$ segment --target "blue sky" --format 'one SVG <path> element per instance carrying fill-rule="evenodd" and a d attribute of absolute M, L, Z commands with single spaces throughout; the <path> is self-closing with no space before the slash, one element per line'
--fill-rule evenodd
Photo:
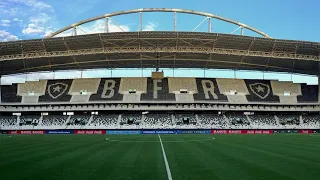
<path fill-rule="evenodd" d="M 220 0 L 160 0 L 156 1 L 148 0 L 56 0 L 0 0 L 0 41 L 8 41 L 22 39 L 42 38 L 46 35 L 63 27 L 85 19 L 104 14 L 123 10 L 127 10 L 141 8 L 176 8 L 200 11 L 215 14 L 238 21 L 258 29 L 268 34 L 274 38 L 311 41 L 320 42 L 320 1 L 316 0 Z M 154 13 L 147 13 L 143 15 L 143 26 L 144 30 L 172 30 L 173 19 L 172 14 Z M 114 31 L 119 31 L 118 26 L 127 31 L 134 31 L 138 30 L 138 14 L 115 17 L 112 20 L 111 29 Z M 179 31 L 190 31 L 198 25 L 203 19 L 203 17 L 192 16 L 188 15 L 177 15 L 178 20 L 177 27 Z M 213 21 L 213 32 L 229 33 L 236 29 L 236 26 L 231 25 L 217 21 Z M 87 33 L 94 33 L 103 29 L 102 24 L 97 22 L 80 27 Z M 207 31 L 207 24 L 202 24 L 196 31 Z M 245 35 L 255 35 L 246 31 Z M 240 33 L 238 30 L 235 34 Z"/>

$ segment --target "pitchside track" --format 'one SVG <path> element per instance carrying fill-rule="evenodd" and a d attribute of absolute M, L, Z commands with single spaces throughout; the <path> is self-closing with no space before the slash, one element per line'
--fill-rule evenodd
<path fill-rule="evenodd" d="M 151 180 L 168 180 L 168 175 L 164 158 L 165 153 L 173 180 L 197 179 L 222 180 L 244 179 L 259 180 L 287 180 L 291 179 L 302 180 L 320 179 L 320 136 L 300 135 L 284 135 L 279 135 L 160 135 L 133 135 L 18 135 L 12 136 L 6 135 L 0 136 L 0 173 L 1 179 L 20 180 L 83 180 L 132 179 L 141 180 L 146 179 Z M 163 151 L 160 142 L 160 137 L 163 145 Z"/>

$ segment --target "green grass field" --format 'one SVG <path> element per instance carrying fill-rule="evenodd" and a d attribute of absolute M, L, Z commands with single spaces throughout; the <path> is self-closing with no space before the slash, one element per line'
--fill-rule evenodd
<path fill-rule="evenodd" d="M 4 180 L 103 180 L 113 179 L 164 180 L 168 179 L 166 168 L 158 135 L 17 135 L 10 137 L 6 135 L 0 135 L 0 177 Z M 278 135 L 161 135 L 164 148 L 173 180 L 200 180 L 204 179 L 213 180 L 240 180 L 244 179 L 257 180 L 313 180 L 320 179 L 320 136 L 300 135 L 296 134 Z"/>

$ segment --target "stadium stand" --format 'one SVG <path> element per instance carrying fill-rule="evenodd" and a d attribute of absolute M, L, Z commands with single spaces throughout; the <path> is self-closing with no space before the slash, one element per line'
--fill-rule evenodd
<path fill-rule="evenodd" d="M 318 103 L 318 86 L 286 82 L 262 80 L 223 79 L 205 78 L 166 78 L 162 79 L 142 78 L 115 78 L 109 79 L 106 78 L 98 79 L 53 80 L 33 82 L 28 82 L 24 84 L 1 85 L 1 103 L 18 103 L 31 104 L 55 102 L 76 103 L 90 103 L 108 101 L 118 101 L 135 103 L 160 101 L 163 102 L 174 101 L 178 103 L 214 102 L 226 102 L 238 104 L 263 103 L 293 104 L 306 103 Z"/>
<path fill-rule="evenodd" d="M 279 125 L 274 115 L 264 114 L 259 114 L 255 115 L 251 115 L 247 117 L 250 119 L 250 125 L 252 129 L 275 129 L 279 128 Z"/>
<path fill-rule="evenodd" d="M 40 116 L 34 115 L 24 115 L 26 116 L 21 116 L 17 117 L 19 118 L 19 125 L 22 126 L 28 126 L 23 128 L 33 128 L 33 126 L 37 126 L 39 124 Z"/>
<path fill-rule="evenodd" d="M 46 129 L 65 129 L 66 127 L 67 122 L 70 118 L 70 116 L 64 115 L 49 115 L 47 116 L 43 116 L 42 123 L 41 122 L 40 126 Z"/>
<path fill-rule="evenodd" d="M 90 115 L 55 115 L 46 115 L 42 116 L 34 115 L 12 116 L 0 116 L 0 127 L 3 129 L 175 129 L 229 129 L 320 129 L 320 115 L 316 114 L 306 114 L 302 115 L 296 114 L 279 114 L 275 115 L 271 114 L 261 114 L 245 115 L 238 113 L 228 113 L 224 114 L 210 113 L 199 113 L 195 114 L 188 112 L 180 112 L 176 113 L 172 112 L 156 112 L 140 113 L 125 113 Z"/>
<path fill-rule="evenodd" d="M 149 113 L 145 115 L 144 116 L 143 121 L 141 127 L 145 129 L 169 129 L 174 128 L 174 125 L 172 120 L 172 116 L 171 114 L 163 113 Z"/>
<path fill-rule="evenodd" d="M 90 101 L 122 101 L 123 97 L 123 94 L 120 94 L 119 91 L 120 84 L 121 80 L 121 78 L 115 78 L 111 79 L 103 78 L 102 80 L 101 78 L 100 85 L 99 83 L 97 94 L 94 94 L 90 96 Z"/>
<path fill-rule="evenodd" d="M 198 125 L 197 119 L 195 114 L 191 113 L 187 113 L 189 112 L 185 113 L 176 113 L 175 115 L 175 119 L 176 127 L 179 128 L 184 128 L 182 129 L 187 128 L 185 129 L 189 128 L 194 129 L 192 128 L 196 128 L 198 127 L 197 123 Z"/>
<path fill-rule="evenodd" d="M 67 123 L 67 127 L 65 128 L 70 129 L 83 129 L 88 122 L 89 122 L 90 118 L 92 118 L 92 116 L 88 115 L 72 115 L 70 119 Z"/>
<path fill-rule="evenodd" d="M 209 129 L 213 128 L 214 129 L 226 129 L 230 127 L 230 126 L 227 122 L 225 118 L 225 116 L 216 114 L 200 114 L 198 115 L 200 124 L 199 126 L 200 128 Z"/>
<path fill-rule="evenodd" d="M 2 127 L 4 129 L 16 128 L 18 126 L 17 122 L 18 122 L 17 116 L 0 116 L 0 127 Z"/>
<path fill-rule="evenodd" d="M 279 96 L 280 102 L 280 103 L 284 103 L 291 104 L 297 103 L 297 96 L 300 96 L 301 94 L 301 89 L 300 84 L 296 84 L 291 82 L 290 82 L 270 81 L 272 89 L 273 89 L 273 94 Z"/>
<path fill-rule="evenodd" d="M 17 96 L 18 84 L 14 84 L 10 85 L 1 85 L 1 102 L 4 103 L 12 103 L 21 102 L 22 98 L 21 96 Z"/>
<path fill-rule="evenodd" d="M 147 93 L 142 94 L 141 97 L 141 101 L 175 101 L 175 95 L 171 93 L 169 93 L 168 78 L 160 79 L 156 79 L 148 78 L 147 81 Z"/>
<path fill-rule="evenodd" d="M 120 129 L 137 129 L 139 128 L 139 124 L 141 123 L 142 118 L 141 114 L 134 113 L 136 114 L 130 113 L 131 114 L 124 113 L 126 114 L 121 114 L 120 121 Z"/>
<path fill-rule="evenodd" d="M 306 115 L 302 116 L 302 123 L 301 127 L 305 129 L 320 129 L 320 115 L 318 114 L 309 114 L 311 115 Z"/>
<path fill-rule="evenodd" d="M 248 102 L 245 96 L 249 94 L 249 92 L 244 81 L 245 80 L 235 79 L 215 79 L 217 80 L 217 84 L 221 93 L 227 96 L 229 102 L 246 103 Z"/>
<path fill-rule="evenodd" d="M 46 89 L 45 94 L 44 96 L 40 96 L 39 98 L 39 102 L 70 102 L 71 96 L 69 95 L 68 94 L 70 87 L 73 81 L 74 80 L 68 79 L 70 80 L 48 80 Z"/>
<path fill-rule="evenodd" d="M 118 129 L 119 127 L 118 118 L 119 120 L 119 115 L 117 114 L 101 114 L 99 115 L 94 115 L 92 120 L 87 126 L 87 128 L 97 129 L 101 129 L 105 128 L 110 129 Z"/>
<path fill-rule="evenodd" d="M 249 129 L 251 128 L 250 123 L 247 118 L 248 117 L 242 114 L 231 114 L 226 116 L 228 120 L 231 124 L 230 128 L 233 129 Z"/>
<path fill-rule="evenodd" d="M 194 99 L 200 101 L 220 101 L 224 102 L 228 101 L 227 97 L 225 95 L 221 94 L 217 84 L 216 79 L 205 79 L 197 78 L 196 81 L 198 90 L 199 90 L 197 94 L 194 95 Z"/>

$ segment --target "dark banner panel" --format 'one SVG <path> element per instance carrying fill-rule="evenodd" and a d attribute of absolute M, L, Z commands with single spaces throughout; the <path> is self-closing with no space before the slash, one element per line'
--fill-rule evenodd
<path fill-rule="evenodd" d="M 17 95 L 17 93 L 18 85 L 16 84 L 12 84 L 14 85 L 2 85 L 1 88 L 1 102 L 4 103 L 20 103 L 22 99 L 22 97 Z"/>
<path fill-rule="evenodd" d="M 48 80 L 46 89 L 45 94 L 44 96 L 40 96 L 39 98 L 39 102 L 69 102 L 71 98 L 71 95 L 68 95 L 69 90 L 72 84 L 72 81 L 74 80 Z"/>
<path fill-rule="evenodd" d="M 177 131 L 175 130 L 143 130 L 142 129 L 141 134 L 177 134 Z"/>
<path fill-rule="evenodd" d="M 74 130 L 48 130 L 47 129 L 46 134 L 74 134 Z"/>
<path fill-rule="evenodd" d="M 248 95 L 247 96 L 247 100 L 250 102 L 280 102 L 279 97 L 273 95 L 272 87 L 271 86 L 270 81 L 266 80 L 245 80 L 245 83 L 250 94 Z"/>
<path fill-rule="evenodd" d="M 314 103 L 318 102 L 318 87 L 317 85 L 313 85 L 301 84 L 301 91 L 302 95 L 298 96 L 297 97 L 297 101 L 300 103 Z"/>
<path fill-rule="evenodd" d="M 274 133 L 299 133 L 299 130 L 274 130 Z"/>
<path fill-rule="evenodd" d="M 196 81 L 198 92 L 197 94 L 194 94 L 194 100 L 197 101 L 214 101 L 227 102 L 228 100 L 226 96 L 220 93 L 219 87 L 218 87 L 216 79 L 212 78 L 213 79 L 203 79 L 197 78 Z"/>
<path fill-rule="evenodd" d="M 141 131 L 139 130 L 107 130 L 106 133 L 107 134 L 111 135 L 112 134 L 141 134 Z"/>
<path fill-rule="evenodd" d="M 121 80 L 120 78 L 116 78 L 110 79 L 102 78 L 99 85 L 97 92 L 97 94 L 94 94 L 90 96 L 90 101 L 120 101 L 123 99 L 123 95 L 119 93 L 120 82 Z"/>
<path fill-rule="evenodd" d="M 170 93 L 169 94 L 168 78 L 160 79 L 154 79 L 148 78 L 147 81 L 147 92 L 143 94 L 141 94 L 141 101 L 175 101 L 175 95 Z"/>
<path fill-rule="evenodd" d="M 0 130 L 0 134 L 8 134 L 9 132 L 5 130 Z"/>
<path fill-rule="evenodd" d="M 177 134 L 211 134 L 211 130 L 177 130 Z"/>

